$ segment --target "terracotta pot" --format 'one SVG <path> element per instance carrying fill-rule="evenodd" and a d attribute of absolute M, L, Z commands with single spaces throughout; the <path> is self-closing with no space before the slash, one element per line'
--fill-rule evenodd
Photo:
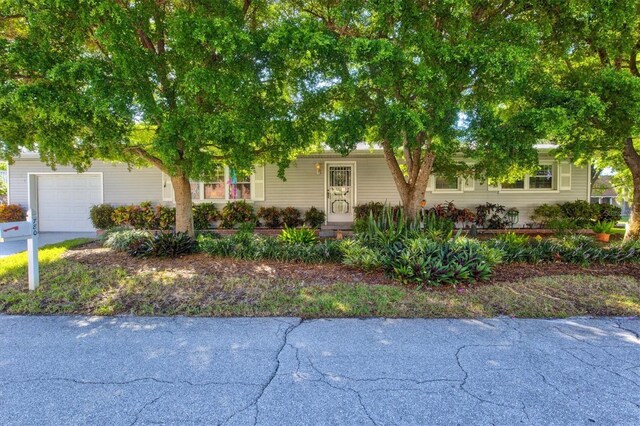
<path fill-rule="evenodd" d="M 597 241 L 604 242 L 609 242 L 610 236 L 610 234 L 602 233 L 596 233 L 595 236 Z"/>

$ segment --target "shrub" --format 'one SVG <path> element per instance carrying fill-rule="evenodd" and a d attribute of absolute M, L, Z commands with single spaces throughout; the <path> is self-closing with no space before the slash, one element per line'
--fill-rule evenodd
<path fill-rule="evenodd" d="M 152 234 L 146 231 L 131 229 L 127 229 L 125 230 L 121 230 L 110 232 L 105 236 L 103 243 L 105 247 L 111 248 L 117 251 L 127 251 L 131 245 L 140 244 L 145 241 L 152 238 Z"/>
<path fill-rule="evenodd" d="M 502 252 L 502 258 L 504 262 L 524 262 L 529 263 L 556 262 L 560 261 L 585 265 L 592 263 L 616 263 L 636 261 L 640 261 L 640 246 L 636 243 L 624 243 L 607 247 L 600 247 L 589 237 L 581 235 L 574 235 L 556 239 L 531 239 L 525 244 L 513 244 L 497 239 L 490 240 L 486 242 L 488 246 Z"/>
<path fill-rule="evenodd" d="M 112 215 L 115 209 L 112 205 L 108 204 L 101 204 L 97 205 L 93 205 L 90 209 L 90 219 L 95 229 L 99 229 L 106 230 L 114 227 L 116 222 L 112 219 Z"/>
<path fill-rule="evenodd" d="M 382 248 L 392 245 L 404 238 L 411 236 L 426 235 L 433 239 L 443 239 L 451 237 L 454 227 L 453 221 L 436 216 L 432 210 L 424 215 L 409 219 L 405 218 L 402 210 L 399 210 L 393 207 L 386 206 L 383 210 L 376 218 L 372 211 L 366 220 L 357 220 L 355 229 L 356 233 L 356 237 L 367 244 Z"/>
<path fill-rule="evenodd" d="M 22 207 L 18 205 L 14 204 L 7 204 L 9 205 L 0 204 L 0 223 L 7 222 L 15 222 L 24 221 L 26 218 L 26 214 Z"/>
<path fill-rule="evenodd" d="M 285 227 L 281 233 L 278 237 L 279 241 L 288 244 L 293 244 L 312 245 L 318 243 L 318 238 L 314 229 L 304 227 L 300 228 L 293 228 Z"/>
<path fill-rule="evenodd" d="M 279 208 L 275 207 L 260 207 L 257 214 L 258 218 L 262 219 L 263 224 L 267 227 L 272 228 L 278 228 L 281 224 L 281 212 Z"/>
<path fill-rule="evenodd" d="M 595 233 L 604 234 L 610 234 L 615 226 L 616 222 L 610 221 L 598 221 L 593 225 L 592 229 Z"/>
<path fill-rule="evenodd" d="M 359 240 L 344 240 L 340 247 L 342 253 L 344 265 L 355 267 L 369 271 L 377 269 L 382 266 L 382 254 L 380 250 L 376 250 L 364 244 Z"/>
<path fill-rule="evenodd" d="M 429 212 L 433 212 L 437 217 L 446 219 L 450 220 L 454 223 L 459 223 L 464 226 L 471 223 L 475 222 L 476 218 L 476 214 L 467 208 L 463 209 L 458 209 L 452 201 L 450 201 L 440 204 L 436 204 L 433 208 L 429 209 Z"/>
<path fill-rule="evenodd" d="M 223 228 L 232 228 L 238 224 L 250 222 L 255 224 L 257 219 L 252 206 L 243 201 L 238 201 L 234 202 L 228 202 L 224 207 L 221 214 L 221 221 L 220 226 Z"/>
<path fill-rule="evenodd" d="M 163 257 L 175 257 L 192 253 L 196 246 L 195 241 L 186 233 L 160 233 L 152 237 L 133 241 L 127 248 L 128 254 L 135 257 L 144 257 L 148 256 Z"/>
<path fill-rule="evenodd" d="M 199 203 L 197 204 L 193 204 L 192 211 L 193 209 L 194 226 L 196 230 L 205 230 L 210 229 L 212 224 L 218 217 L 218 213 L 216 208 L 213 203 Z"/>
<path fill-rule="evenodd" d="M 120 206 L 115 208 L 112 214 L 112 219 L 115 226 L 128 226 L 136 229 L 159 230 L 167 230 L 172 228 L 175 223 L 175 208 L 159 205 L 154 206 L 149 202 L 144 202 L 139 205 Z"/>
<path fill-rule="evenodd" d="M 547 227 L 552 230 L 553 230 L 556 236 L 564 236 L 572 233 L 578 229 L 579 227 L 576 221 L 570 219 L 564 218 L 557 218 L 559 219 L 554 219 L 547 223 Z"/>
<path fill-rule="evenodd" d="M 305 212 L 304 219 L 305 223 L 309 226 L 313 228 L 319 228 L 325 221 L 326 216 L 324 212 L 314 207 L 312 207 Z"/>
<path fill-rule="evenodd" d="M 559 205 L 565 218 L 569 218 L 574 221 L 577 227 L 589 227 L 598 217 L 599 213 L 599 209 L 598 205 L 590 203 L 584 200 L 577 200 L 573 202 L 566 202 Z"/>
<path fill-rule="evenodd" d="M 535 208 L 531 217 L 533 221 L 543 227 L 548 226 L 549 222 L 562 218 L 563 214 L 562 210 L 559 205 L 542 204 Z"/>
<path fill-rule="evenodd" d="M 597 213 L 597 221 L 603 222 L 607 221 L 608 222 L 612 222 L 616 223 L 620 220 L 622 216 L 620 207 L 609 204 L 596 204 L 598 212 Z"/>
<path fill-rule="evenodd" d="M 354 209 L 355 219 L 368 219 L 371 214 L 374 218 L 378 218 L 385 208 L 386 204 L 379 202 L 367 202 L 369 203 L 361 204 L 357 205 Z"/>
<path fill-rule="evenodd" d="M 212 256 L 231 257 L 239 259 L 249 259 L 253 260 L 264 259 L 270 259 L 279 261 L 312 263 L 335 262 L 340 261 L 342 257 L 340 246 L 341 242 L 333 241 L 327 241 L 315 244 L 285 243 L 276 238 L 244 233 L 238 233 L 234 235 L 218 238 L 208 235 L 201 235 L 197 238 L 199 249 Z"/>
<path fill-rule="evenodd" d="M 302 222 L 300 218 L 301 214 L 300 210 L 293 207 L 287 207 L 282 210 L 282 221 L 285 226 L 290 227 L 295 227 L 299 226 Z"/>
<path fill-rule="evenodd" d="M 389 251 L 387 255 L 383 257 L 382 264 L 387 273 L 404 283 L 416 283 L 420 286 L 426 285 L 435 286 L 446 284 L 456 284 L 464 282 L 487 280 L 491 276 L 492 267 L 501 261 L 501 252 L 485 245 L 478 241 L 464 238 L 458 238 L 445 242 L 437 242 L 427 238 L 420 237 L 404 240 L 402 250 Z"/>
<path fill-rule="evenodd" d="M 511 224 L 507 216 L 507 210 L 504 205 L 495 204 L 487 202 L 487 203 L 477 206 L 476 211 L 476 224 L 487 229 L 504 229 Z"/>

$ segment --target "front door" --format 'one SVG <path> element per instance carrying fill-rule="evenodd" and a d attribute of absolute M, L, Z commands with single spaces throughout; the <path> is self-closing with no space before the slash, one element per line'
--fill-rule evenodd
<path fill-rule="evenodd" d="M 349 222 L 353 222 L 353 211 L 355 200 L 355 168 L 353 163 L 328 163 L 327 166 L 327 221 L 330 223 Z"/>

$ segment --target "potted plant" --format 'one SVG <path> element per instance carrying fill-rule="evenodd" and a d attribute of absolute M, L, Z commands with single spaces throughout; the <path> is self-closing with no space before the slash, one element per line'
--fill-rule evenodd
<path fill-rule="evenodd" d="M 598 221 L 592 228 L 595 234 L 596 240 L 603 242 L 609 242 L 611 232 L 616 223 L 612 221 Z"/>

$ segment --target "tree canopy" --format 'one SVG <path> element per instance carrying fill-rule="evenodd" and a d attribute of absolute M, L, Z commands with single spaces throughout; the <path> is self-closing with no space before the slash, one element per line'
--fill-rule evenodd
<path fill-rule="evenodd" d="M 265 25 L 272 11 L 268 2 L 253 1 L 147 0 L 130 1 L 80 0 L 14 0 L 0 2 L 0 154 L 7 159 L 17 156 L 22 149 L 36 150 L 49 165 L 70 164 L 80 170 L 86 169 L 94 159 L 149 163 L 171 176 L 176 197 L 178 230 L 193 232 L 189 179 L 206 178 L 223 164 L 248 172 L 256 162 L 266 161 L 286 167 L 293 152 L 309 144 L 314 127 L 314 120 L 308 120 L 291 87 L 296 68 L 278 39 L 274 25 Z"/>
<path fill-rule="evenodd" d="M 537 73 L 533 74 L 526 97 L 529 104 L 538 111 L 545 135 L 560 146 L 556 153 L 579 163 L 597 163 L 599 167 L 611 166 L 625 174 L 631 174 L 634 190 L 629 235 L 636 238 L 640 235 L 640 159 L 635 138 L 640 135 L 640 73 L 638 69 L 638 52 L 640 48 L 640 0 L 607 1 L 603 0 L 572 0 L 564 1 L 546 0 L 535 2 L 535 15 L 539 26 L 544 29 L 540 42 L 541 47 L 536 56 Z"/>
<path fill-rule="evenodd" d="M 314 69 L 312 79 L 324 82 L 318 88 L 325 98 L 326 141 L 336 152 L 349 153 L 361 140 L 381 145 L 407 213 L 413 214 L 424 196 L 431 171 L 446 175 L 476 172 L 483 175 L 505 176 L 513 164 L 531 167 L 537 163 L 537 155 L 533 147 L 538 136 L 523 116 L 511 117 L 500 106 L 513 101 L 524 83 L 532 54 L 537 48 L 537 27 L 530 22 L 529 12 L 517 2 L 491 1 L 428 1 L 390 0 L 374 2 L 341 2 L 317 0 L 288 2 L 292 14 L 302 18 L 301 25 L 325 40 L 314 53 L 324 57 L 321 67 Z M 474 171 L 461 161 L 460 154 L 475 158 Z M 500 121 L 490 122 L 494 114 L 503 114 Z"/>

